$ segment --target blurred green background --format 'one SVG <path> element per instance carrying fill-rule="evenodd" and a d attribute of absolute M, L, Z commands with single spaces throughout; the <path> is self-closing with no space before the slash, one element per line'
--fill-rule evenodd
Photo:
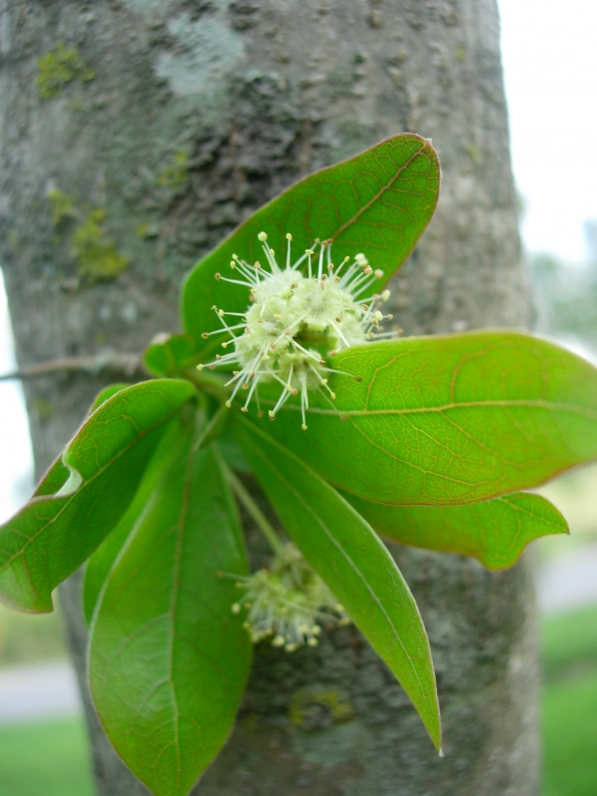
<path fill-rule="evenodd" d="M 0 723 L 0 796 L 94 796 L 85 726 L 82 716 L 69 716 L 50 719 Z M 58 611 L 48 615 L 29 615 L 12 611 L 0 603 L 0 683 L 4 672 L 22 666 L 66 659 L 67 655 L 61 617 Z"/>
<path fill-rule="evenodd" d="M 542 624 L 542 651 L 544 674 L 542 725 L 543 731 L 543 796 L 594 796 L 597 792 L 597 605 L 543 618 Z"/>

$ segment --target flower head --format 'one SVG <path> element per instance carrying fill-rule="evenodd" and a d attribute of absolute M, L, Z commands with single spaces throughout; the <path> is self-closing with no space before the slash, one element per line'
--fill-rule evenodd
<path fill-rule="evenodd" d="M 269 570 L 262 569 L 247 577 L 238 579 L 237 586 L 245 591 L 241 600 L 232 606 L 233 613 L 239 613 L 244 609 L 248 611 L 244 625 L 249 632 L 254 643 L 270 637 L 272 646 L 282 647 L 290 653 L 302 645 L 317 646 L 322 623 L 331 626 L 348 624 L 350 620 L 343 608 L 323 581 L 311 568 L 294 545 L 290 543 L 284 545 L 281 551 L 274 556 Z"/>
<path fill-rule="evenodd" d="M 235 313 L 212 307 L 224 328 L 202 334 L 204 338 L 226 332 L 230 338 L 222 343 L 223 349 L 233 345 L 234 351 L 216 357 L 207 367 L 238 365 L 228 383 L 234 385 L 228 406 L 240 390 L 249 391 L 241 411 L 247 411 L 253 395 L 259 402 L 258 385 L 278 381 L 282 388 L 280 397 L 269 415 L 272 420 L 290 396 L 300 395 L 302 426 L 306 431 L 306 411 L 309 405 L 309 391 L 325 390 L 333 401 L 335 395 L 328 384 L 328 374 L 342 372 L 328 366 L 326 359 L 351 346 L 363 344 L 375 337 L 394 336 L 394 332 L 382 333 L 381 322 L 393 318 L 378 309 L 389 296 L 389 291 L 367 296 L 374 282 L 383 276 L 383 272 L 372 268 L 364 254 L 356 254 L 352 262 L 347 256 L 337 267 L 331 260 L 331 245 L 319 242 L 291 264 L 291 235 L 287 234 L 286 265 L 281 269 L 273 249 L 267 245 L 267 233 L 261 232 L 258 237 L 263 249 L 268 269 L 258 261 L 251 265 L 234 254 L 230 266 L 241 278 L 227 278 L 218 273 L 216 279 L 244 285 L 249 289 L 249 306 L 244 313 Z M 235 316 L 238 322 L 229 324 L 226 316 Z M 306 273 L 298 270 L 306 264 Z"/>

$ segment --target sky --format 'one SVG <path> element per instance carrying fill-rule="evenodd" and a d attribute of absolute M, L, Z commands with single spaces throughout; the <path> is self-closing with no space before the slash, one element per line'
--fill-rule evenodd
<path fill-rule="evenodd" d="M 502 52 L 509 109 L 513 163 L 516 183 L 527 208 L 522 229 L 524 243 L 528 251 L 549 251 L 571 263 L 581 263 L 586 255 L 582 226 L 585 220 L 597 217 L 597 0 L 498 0 L 502 25 Z M 16 510 L 31 483 L 32 457 L 21 387 L 16 383 L 0 382 L 0 523 Z M 0 273 L 0 373 L 10 370 L 14 364 L 11 333 L 3 285 Z"/>
<path fill-rule="evenodd" d="M 22 388 L 19 382 L 0 382 L 0 523 L 5 520 L 18 509 L 32 487 L 33 464 L 27 417 L 24 405 Z M 15 367 L 13 342 L 3 280 L 0 271 L 0 373 L 6 373 Z"/>
<path fill-rule="evenodd" d="M 549 251 L 572 263 L 581 262 L 586 255 L 582 227 L 583 221 L 597 216 L 597 0 L 498 0 L 502 24 L 502 53 L 509 110 L 513 164 L 517 186 L 528 208 L 522 229 L 525 245 L 529 251 Z"/>

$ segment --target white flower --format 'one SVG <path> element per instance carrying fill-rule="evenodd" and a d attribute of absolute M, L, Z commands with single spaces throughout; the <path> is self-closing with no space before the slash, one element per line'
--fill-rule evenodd
<path fill-rule="evenodd" d="M 244 609 L 248 611 L 244 625 L 254 643 L 270 637 L 272 646 L 282 647 L 290 653 L 302 645 L 317 646 L 317 638 L 321 632 L 321 623 L 331 626 L 350 624 L 350 620 L 343 608 L 323 581 L 311 568 L 294 545 L 290 543 L 284 545 L 281 551 L 274 556 L 269 570 L 263 569 L 245 578 L 237 578 L 237 587 L 245 591 L 243 598 L 232 606 L 233 613 L 239 613 Z"/>
<path fill-rule="evenodd" d="M 228 407 L 241 389 L 249 391 L 241 411 L 247 411 L 254 394 L 259 407 L 258 385 L 278 381 L 282 387 L 280 397 L 269 415 L 272 420 L 289 397 L 300 393 L 302 428 L 306 430 L 306 411 L 309 405 L 308 391 L 325 389 L 332 400 L 336 398 L 328 384 L 328 374 L 341 372 L 327 366 L 326 357 L 333 357 L 338 351 L 382 337 L 395 336 L 395 332 L 380 333 L 382 320 L 392 320 L 392 315 L 383 315 L 379 307 L 389 296 L 389 291 L 367 296 L 372 284 L 383 276 L 383 272 L 372 268 L 363 253 L 356 254 L 352 263 L 347 256 L 338 267 L 331 262 L 331 246 L 318 242 L 291 265 L 291 234 L 286 234 L 287 244 L 286 263 L 284 269 L 277 263 L 274 250 L 268 247 L 266 232 L 258 234 L 270 270 L 264 269 L 259 261 L 251 265 L 234 254 L 230 265 L 242 279 L 227 278 L 218 273 L 214 278 L 246 286 L 249 290 L 249 308 L 243 313 L 228 312 L 213 306 L 224 328 L 202 334 L 205 339 L 214 334 L 228 333 L 232 339 L 222 343 L 223 348 L 233 345 L 234 351 L 217 357 L 208 367 L 235 364 L 239 366 L 228 383 L 234 385 Z M 236 316 L 239 322 L 229 325 L 226 316 Z M 298 270 L 307 261 L 307 276 Z"/>

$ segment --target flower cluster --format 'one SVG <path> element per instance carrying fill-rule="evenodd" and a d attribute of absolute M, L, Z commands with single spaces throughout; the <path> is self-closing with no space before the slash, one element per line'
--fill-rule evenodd
<path fill-rule="evenodd" d="M 244 312 L 229 312 L 213 306 L 223 328 L 202 334 L 204 338 L 226 332 L 231 338 L 222 343 L 223 349 L 232 344 L 235 350 L 197 368 L 238 365 L 227 385 L 234 385 L 228 406 L 240 390 L 248 390 L 242 411 L 247 411 L 254 395 L 260 412 L 258 385 L 278 381 L 282 388 L 279 399 L 268 415 L 272 420 L 289 397 L 300 394 L 302 428 L 306 431 L 306 412 L 309 406 L 309 391 L 324 389 L 332 400 L 336 397 L 328 384 L 328 374 L 341 372 L 327 365 L 326 357 L 333 357 L 338 351 L 376 339 L 395 336 L 395 332 L 382 332 L 381 321 L 393 319 L 391 315 L 382 313 L 379 308 L 389 297 L 389 290 L 367 296 L 373 284 L 383 276 L 383 272 L 372 268 L 364 254 L 356 254 L 352 263 L 347 256 L 337 267 L 331 262 L 331 246 L 318 241 L 292 264 L 291 259 L 291 234 L 286 235 L 287 247 L 285 268 L 281 268 L 276 259 L 275 251 L 268 246 L 266 232 L 258 234 L 269 270 L 258 261 L 251 265 L 234 254 L 230 266 L 241 278 L 229 278 L 216 273 L 216 279 L 246 286 L 249 290 L 249 308 Z M 235 316 L 235 321 L 228 323 L 229 316 Z"/>
<path fill-rule="evenodd" d="M 274 556 L 269 570 L 263 568 L 246 578 L 237 578 L 237 587 L 244 590 L 243 598 L 232 606 L 232 612 L 239 613 L 244 609 L 248 611 L 244 626 L 249 632 L 254 643 L 270 637 L 272 646 L 282 647 L 288 652 L 292 652 L 302 645 L 317 646 L 322 623 L 332 627 L 349 624 L 350 620 L 343 608 L 323 581 L 311 568 L 294 545 L 290 543 L 284 545 L 279 553 Z"/>

